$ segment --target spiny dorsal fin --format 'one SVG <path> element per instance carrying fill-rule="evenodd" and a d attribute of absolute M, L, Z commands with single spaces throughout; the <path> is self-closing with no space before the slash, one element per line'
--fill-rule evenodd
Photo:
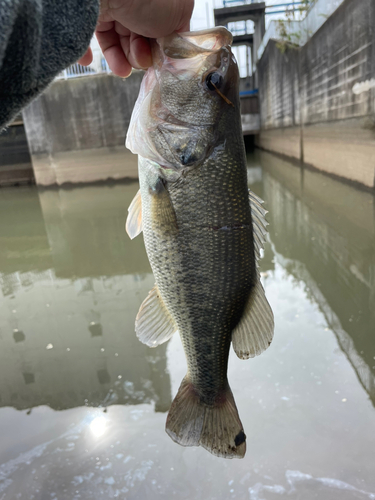
<path fill-rule="evenodd" d="M 252 201 L 257 204 L 258 204 L 259 207 L 262 208 L 262 204 L 264 203 L 264 200 L 263 200 L 252 191 L 249 188 L 249 196 Z"/>
<path fill-rule="evenodd" d="M 160 293 L 156 285 L 151 290 L 146 298 L 143 302 L 136 317 L 135 328 L 137 336 L 139 340 L 150 347 L 155 347 L 169 340 L 177 330 L 177 328 L 164 303 L 160 295 Z"/>
<path fill-rule="evenodd" d="M 249 190 L 249 199 L 251 208 L 251 212 L 253 221 L 253 226 L 254 242 L 256 259 L 258 260 L 260 257 L 260 250 L 264 248 L 264 244 L 266 239 L 265 236 L 267 233 L 266 227 L 268 224 L 265 218 L 267 211 L 262 207 L 263 201 L 256 194 Z"/>
<path fill-rule="evenodd" d="M 128 209 L 128 216 L 126 222 L 126 231 L 131 239 L 134 239 L 142 230 L 142 203 L 140 189 L 138 191 L 131 203 Z"/>
<path fill-rule="evenodd" d="M 274 324 L 273 312 L 265 296 L 264 290 L 258 275 L 257 281 L 245 306 L 242 318 L 232 333 L 232 339 L 233 347 L 238 357 L 242 359 L 246 359 L 257 356 L 269 347 L 273 338 Z"/>

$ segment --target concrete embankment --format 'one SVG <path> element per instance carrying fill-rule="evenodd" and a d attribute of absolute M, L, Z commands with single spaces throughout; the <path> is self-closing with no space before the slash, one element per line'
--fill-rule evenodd
<path fill-rule="evenodd" d="M 21 119 L 17 119 L 6 129 L 0 132 L 0 187 L 9 185 L 28 184 L 34 183 L 34 175 L 24 127 Z"/>
<path fill-rule="evenodd" d="M 374 189 L 375 165 L 375 3 L 371 0 L 345 0 L 305 45 L 299 48 L 288 48 L 283 54 L 275 40 L 270 40 L 258 64 L 261 128 L 257 143 L 261 148 L 297 159 L 304 163 L 334 176 L 354 182 L 369 189 Z M 357 85 L 367 81 L 373 81 L 374 86 Z"/>
<path fill-rule="evenodd" d="M 55 81 L 46 92 L 24 110 L 23 115 L 35 177 L 36 183 L 43 186 L 68 183 L 84 183 L 114 179 L 137 178 L 137 157 L 129 152 L 124 145 L 125 138 L 131 115 L 138 94 L 143 72 L 135 72 L 126 80 L 111 75 L 103 74 L 86 77 Z"/>

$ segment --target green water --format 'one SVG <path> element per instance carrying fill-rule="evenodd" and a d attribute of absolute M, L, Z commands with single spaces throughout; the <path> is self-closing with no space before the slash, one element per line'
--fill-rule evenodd
<path fill-rule="evenodd" d="M 130 242 L 124 230 L 127 208 L 138 188 L 136 184 L 39 191 L 34 188 L 0 189 L 0 500 L 27 499 L 152 499 L 156 498 L 272 500 L 283 497 L 294 499 L 375 499 L 375 197 L 314 172 L 303 171 L 271 155 L 260 153 L 249 157 L 249 182 L 254 191 L 266 201 L 269 235 L 261 265 L 263 283 L 275 315 L 275 338 L 270 348 L 258 358 L 241 362 L 232 351 L 229 366 L 229 379 L 247 436 L 247 455 L 242 461 L 218 459 L 201 448 L 183 448 L 172 442 L 164 431 L 167 410 L 187 369 L 179 337 L 153 350 L 141 344 L 134 335 L 134 322 L 139 306 L 154 283 L 141 236 Z"/>

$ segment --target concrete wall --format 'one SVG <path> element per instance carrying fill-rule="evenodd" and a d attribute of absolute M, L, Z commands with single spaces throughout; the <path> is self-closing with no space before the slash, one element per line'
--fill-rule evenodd
<path fill-rule="evenodd" d="M 132 178 L 137 177 L 137 158 L 125 149 L 124 144 L 132 110 L 138 94 L 143 72 L 135 72 L 126 80 L 107 74 L 64 80 L 56 80 L 46 92 L 24 110 L 23 115 L 36 181 L 40 185 L 88 182 L 110 179 Z"/>
<path fill-rule="evenodd" d="M 274 40 L 270 41 L 258 65 L 261 121 L 261 133 L 257 143 L 262 148 L 295 158 L 333 175 L 353 181 L 370 188 L 374 188 L 375 164 L 375 88 L 356 94 L 352 90 L 356 83 L 375 78 L 375 3 L 371 0 L 346 0 L 301 49 L 288 49 L 283 55 Z"/>
<path fill-rule="evenodd" d="M 20 184 L 25 184 L 34 183 L 34 175 L 24 127 L 21 120 L 17 124 L 9 127 L 0 133 L 0 186 Z"/>

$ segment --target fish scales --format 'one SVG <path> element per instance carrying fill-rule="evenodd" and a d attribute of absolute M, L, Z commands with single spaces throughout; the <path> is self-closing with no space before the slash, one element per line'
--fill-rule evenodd
<path fill-rule="evenodd" d="M 152 219 L 158 217 L 158 213 L 152 213 L 152 196 L 149 192 L 150 181 L 147 177 L 148 169 L 140 171 L 140 181 L 142 200 L 149 200 L 143 213 L 143 228 L 145 243 L 157 284 L 167 308 L 175 318 L 187 355 L 189 375 L 196 388 L 211 402 L 225 385 L 228 354 L 232 331 L 239 319 L 255 278 L 252 230 L 246 185 L 235 157 L 232 162 L 233 181 L 222 182 L 222 176 L 232 178 L 227 162 L 222 162 L 219 156 L 215 162 L 209 160 L 203 165 L 199 176 L 188 174 L 178 186 L 167 186 L 176 216 L 178 231 L 170 233 L 166 230 L 161 238 L 153 229 Z M 216 170 L 216 178 L 212 179 L 205 173 Z M 242 149 L 238 148 L 237 155 L 242 162 Z M 239 258 L 231 259 L 231 255 L 238 254 Z M 231 186 L 228 190 L 224 184 Z"/>
<path fill-rule="evenodd" d="M 203 32 L 202 38 L 215 41 L 215 50 L 207 50 L 207 43 L 199 53 L 200 46 L 190 46 L 194 33 L 177 35 L 169 42 L 172 46 L 185 43 L 184 57 L 188 59 L 189 49 L 193 60 L 198 50 L 200 69 L 207 59 L 201 75 L 197 69 L 190 79 L 173 79 L 174 71 L 181 70 L 181 60 L 163 59 L 169 67 L 163 80 L 163 65 L 156 59 L 162 55 L 169 43 L 162 40 L 154 51 L 154 73 L 145 77 L 144 88 L 150 87 L 148 93 L 141 90 L 138 107 L 129 130 L 134 134 L 128 140 L 128 146 L 139 155 L 140 198 L 137 205 L 140 216 L 128 215 L 131 220 L 141 220 L 146 249 L 155 278 L 156 288 L 145 301 L 137 317 L 136 330 L 140 339 L 152 347 L 168 339 L 175 330 L 179 330 L 187 361 L 187 374 L 172 405 L 167 421 L 167 433 L 181 445 L 201 445 L 214 454 L 227 458 L 242 457 L 245 452 L 245 435 L 227 379 L 229 349 L 232 341 L 237 354 L 243 357 L 251 356 L 252 343 L 259 333 L 248 331 L 242 325 L 251 301 L 254 305 L 254 324 L 261 325 L 262 319 L 256 311 L 265 307 L 261 294 L 254 247 L 253 224 L 247 187 L 246 162 L 240 122 L 237 66 L 228 49 L 230 36 L 224 28 Z M 226 94 L 207 91 L 207 72 Z M 142 130 L 148 144 L 136 141 L 137 129 L 147 117 Z M 140 225 L 134 230 L 129 222 L 128 232 L 134 235 L 140 231 Z M 222 74 L 218 75 L 223 59 L 226 79 L 224 83 Z M 144 110 L 154 116 L 155 123 L 149 120 Z M 264 335 L 272 338 L 269 324 Z M 193 123 L 188 126 L 186 121 L 191 113 Z M 150 83 L 152 75 L 156 81 Z M 184 92 L 188 94 L 183 101 Z"/>

